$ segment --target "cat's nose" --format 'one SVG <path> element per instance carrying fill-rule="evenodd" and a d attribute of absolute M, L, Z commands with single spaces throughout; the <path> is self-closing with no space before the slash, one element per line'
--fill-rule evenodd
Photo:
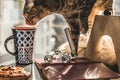
<path fill-rule="evenodd" d="M 32 25 L 32 23 L 29 18 L 28 15 L 29 14 L 24 13 L 23 16 L 24 14 L 26 24 L 31 25 Z"/>
<path fill-rule="evenodd" d="M 25 21 L 27 25 L 33 25 L 27 20 Z"/>

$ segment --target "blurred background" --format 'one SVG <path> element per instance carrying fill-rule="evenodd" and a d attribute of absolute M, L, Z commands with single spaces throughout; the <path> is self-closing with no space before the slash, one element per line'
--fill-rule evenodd
<path fill-rule="evenodd" d="M 24 0 L 0 0 L 0 43 L 1 47 L 0 50 L 1 48 L 0 53 L 1 51 L 0 55 L 2 55 L 6 53 L 7 53 L 5 49 L 4 48 L 4 42 L 7 37 L 11 35 L 12 35 L 11 27 L 13 27 L 15 25 L 20 24 L 24 24 L 24 19 L 22 15 L 22 11 L 24 3 Z M 13 44 L 12 46 L 13 42 L 12 39 L 9 43 L 9 45 L 12 47 L 8 47 L 11 49 L 12 52 L 13 48 Z"/>
<path fill-rule="evenodd" d="M 36 25 L 37 30 L 36 30 L 34 52 L 36 54 L 45 55 L 50 51 L 57 49 L 59 45 L 60 45 L 65 42 L 66 42 L 66 39 L 64 34 L 64 30 L 65 26 L 63 25 L 67 25 L 67 24 L 62 16 L 57 14 L 52 14 L 54 15 L 51 15 L 39 22 L 38 21 L 38 25 Z M 12 35 L 12 31 L 11 28 L 16 25 L 26 25 L 25 20 L 23 15 L 23 11 L 25 0 L 0 0 L 0 55 L 8 54 L 5 49 L 4 47 L 4 43 L 5 39 L 11 35 Z M 14 47 L 13 40 L 10 40 L 8 43 L 9 50 L 14 52 Z"/>

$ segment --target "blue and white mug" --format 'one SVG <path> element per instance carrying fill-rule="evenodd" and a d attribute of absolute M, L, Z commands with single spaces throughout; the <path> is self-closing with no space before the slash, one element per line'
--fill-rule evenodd
<path fill-rule="evenodd" d="M 13 27 L 12 29 L 13 35 L 10 36 L 5 40 L 4 45 L 7 52 L 15 56 L 16 60 L 16 63 L 19 64 L 28 64 L 32 63 L 33 59 L 32 57 L 33 51 L 34 37 L 35 31 L 35 27 L 30 27 L 20 26 L 16 26 L 18 27 Z M 14 40 L 14 44 L 15 52 L 12 52 L 9 50 L 7 45 L 8 43 L 12 38 Z"/>

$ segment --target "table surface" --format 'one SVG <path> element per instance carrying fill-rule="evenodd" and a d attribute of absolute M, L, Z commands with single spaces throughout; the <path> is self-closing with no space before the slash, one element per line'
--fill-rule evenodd
<path fill-rule="evenodd" d="M 25 70 L 31 73 L 32 74 L 28 80 L 43 80 L 39 73 L 39 72 L 35 64 L 36 63 L 31 63 L 33 64 L 25 65 L 21 65 L 19 66 L 23 66 Z M 0 65 L 16 65 L 15 62 L 15 57 L 9 54 L 4 54 L 6 55 L 1 55 L 0 58 Z"/>
<path fill-rule="evenodd" d="M 21 65 L 19 66 L 23 66 L 25 70 L 31 73 L 31 75 L 28 80 L 44 80 L 40 75 L 40 74 L 35 64 L 36 63 L 31 63 L 33 64 L 25 65 Z M 15 57 L 9 54 L 4 55 L 0 56 L 0 65 L 15 65 Z M 109 79 L 112 80 L 120 80 L 118 79 Z M 42 55 L 42 57 L 43 57 L 43 56 Z"/>

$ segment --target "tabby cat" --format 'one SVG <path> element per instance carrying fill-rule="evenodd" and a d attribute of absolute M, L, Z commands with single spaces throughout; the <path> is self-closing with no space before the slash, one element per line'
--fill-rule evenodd
<path fill-rule="evenodd" d="M 72 38 L 74 42 L 75 48 L 76 46 L 76 50 L 77 52 L 78 44 L 78 43 L 80 31 L 83 32 L 87 32 L 88 28 L 88 17 L 90 13 L 92 8 L 94 5 L 96 1 L 97 0 L 26 0 L 25 6 L 24 9 L 24 15 L 26 19 L 27 24 L 35 24 L 41 19 L 46 16 L 54 13 L 58 13 L 64 16 L 64 17 L 70 26 L 72 34 L 73 35 Z"/>

